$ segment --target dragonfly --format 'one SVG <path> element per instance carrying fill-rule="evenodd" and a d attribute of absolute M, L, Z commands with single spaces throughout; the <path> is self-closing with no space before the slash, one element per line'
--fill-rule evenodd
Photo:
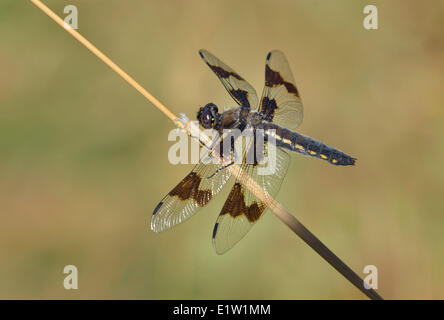
<path fill-rule="evenodd" d="M 208 204 L 223 188 L 230 180 L 231 190 L 217 218 L 212 234 L 213 245 L 216 253 L 221 254 L 226 252 L 242 239 L 264 214 L 268 207 L 242 184 L 240 174 L 246 174 L 265 190 L 265 194 L 272 200 L 276 197 L 290 164 L 290 151 L 323 160 L 333 165 L 340 166 L 354 165 L 356 159 L 339 150 L 324 143 L 296 132 L 303 119 L 303 107 L 300 95 L 294 83 L 294 78 L 285 55 L 279 50 L 270 51 L 266 56 L 265 71 L 265 84 L 260 102 L 255 90 L 245 79 L 207 50 L 201 49 L 198 54 L 217 76 L 236 103 L 236 107 L 220 112 L 216 104 L 210 102 L 198 110 L 197 119 L 200 125 L 205 129 L 215 130 L 218 134 L 216 139 L 206 148 L 217 149 L 221 158 L 226 159 L 226 153 L 233 155 L 240 163 L 241 169 L 237 175 L 227 168 L 233 162 L 222 161 L 218 163 L 201 162 L 163 198 L 154 210 L 151 220 L 151 229 L 155 232 L 162 232 L 182 223 Z M 250 145 L 240 154 L 236 155 L 234 144 L 227 150 L 221 148 L 224 132 L 235 129 L 241 132 L 246 130 L 261 131 L 263 140 L 261 147 L 256 145 L 258 140 L 252 139 Z M 272 174 L 260 174 L 260 169 L 266 165 L 265 156 L 272 145 L 275 149 L 275 164 Z M 253 156 L 253 161 L 246 161 L 251 151 L 259 148 L 263 149 L 263 156 Z M 183 114 L 182 122 L 189 119 Z"/>

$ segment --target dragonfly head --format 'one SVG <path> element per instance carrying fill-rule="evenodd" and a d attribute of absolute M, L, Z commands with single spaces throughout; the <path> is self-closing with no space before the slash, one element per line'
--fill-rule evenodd
<path fill-rule="evenodd" d="M 200 124 L 201 125 L 206 129 L 214 128 L 218 124 L 220 115 L 218 112 L 218 107 L 213 103 L 209 103 L 203 107 L 198 111 L 197 118 Z"/>

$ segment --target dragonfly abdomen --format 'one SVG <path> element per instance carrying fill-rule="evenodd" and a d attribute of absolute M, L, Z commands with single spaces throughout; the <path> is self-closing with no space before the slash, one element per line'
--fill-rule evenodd
<path fill-rule="evenodd" d="M 310 156 L 325 160 L 334 165 L 340 165 L 345 166 L 350 165 L 354 165 L 356 159 L 348 155 L 341 151 L 316 140 L 273 124 L 268 124 L 264 126 L 266 136 L 273 136 L 275 140 L 276 146 Z"/>

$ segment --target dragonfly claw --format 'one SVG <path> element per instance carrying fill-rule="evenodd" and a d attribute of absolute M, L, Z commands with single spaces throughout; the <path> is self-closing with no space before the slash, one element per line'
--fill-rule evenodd
<path fill-rule="evenodd" d="M 185 126 L 190 120 L 186 115 L 185 113 L 179 113 L 179 117 L 176 118 L 176 120 L 180 122 Z"/>

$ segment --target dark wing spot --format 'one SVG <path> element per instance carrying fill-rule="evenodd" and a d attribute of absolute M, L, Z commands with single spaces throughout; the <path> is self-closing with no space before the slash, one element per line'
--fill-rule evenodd
<path fill-rule="evenodd" d="M 261 216 L 265 208 L 264 204 L 258 204 L 257 202 L 253 202 L 249 207 L 245 203 L 245 199 L 243 187 L 240 183 L 235 183 L 228 197 L 220 214 L 221 215 L 229 214 L 234 218 L 239 217 L 237 216 L 245 215 L 249 222 L 254 222 L 258 220 Z"/>
<path fill-rule="evenodd" d="M 171 196 L 178 196 L 180 200 L 185 200 L 194 199 L 197 203 L 201 207 L 206 205 L 212 198 L 212 194 L 210 190 L 200 190 L 199 187 L 201 182 L 201 178 L 196 172 L 192 172 L 182 180 L 169 194 Z"/>
<path fill-rule="evenodd" d="M 245 80 L 237 74 L 238 73 L 228 71 L 224 69 L 221 67 L 215 66 L 208 63 L 207 63 L 208 65 L 218 77 L 226 79 L 227 78 L 229 78 L 229 76 L 233 76 L 235 78 L 239 80 Z"/>
<path fill-rule="evenodd" d="M 265 82 L 266 86 L 271 87 L 277 86 L 280 85 L 284 85 L 289 93 L 292 93 L 299 97 L 299 94 L 297 88 L 290 82 L 285 81 L 280 74 L 280 73 L 271 69 L 267 63 L 266 67 L 265 78 Z"/>
<path fill-rule="evenodd" d="M 240 105 L 245 107 L 250 108 L 250 105 L 248 99 L 248 92 L 244 90 L 240 89 L 236 89 L 238 90 L 230 90 L 230 92 L 236 99 Z"/>
<path fill-rule="evenodd" d="M 156 207 L 154 210 L 153 214 L 154 216 L 163 204 L 163 202 L 160 202 Z"/>
<path fill-rule="evenodd" d="M 258 203 L 257 202 L 253 202 L 247 209 L 246 214 L 247 219 L 251 222 L 254 222 L 258 220 L 261 216 L 265 208 L 264 206 L 260 207 Z"/>
<path fill-rule="evenodd" d="M 271 52 L 270 51 L 267 55 L 266 60 L 268 61 L 269 60 L 271 56 Z"/>
<path fill-rule="evenodd" d="M 274 99 L 270 99 L 266 96 L 265 96 L 262 101 L 260 110 L 263 115 L 265 116 L 266 120 L 272 121 L 271 120 L 273 119 L 277 106 L 276 102 Z"/>
<path fill-rule="evenodd" d="M 297 88 L 290 82 L 284 82 L 284 84 L 288 92 L 291 93 L 295 94 L 298 98 L 299 96 L 299 94 Z"/>
<path fill-rule="evenodd" d="M 216 235 L 219 223 L 216 222 L 216 223 L 213 230 L 212 238 L 214 239 Z"/>

